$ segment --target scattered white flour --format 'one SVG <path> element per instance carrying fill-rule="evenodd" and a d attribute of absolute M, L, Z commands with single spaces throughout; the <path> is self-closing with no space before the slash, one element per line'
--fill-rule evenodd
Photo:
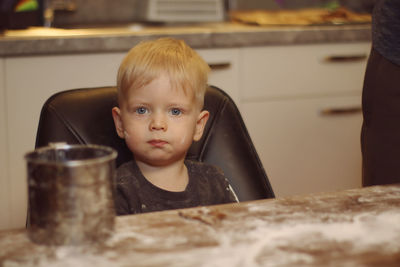
<path fill-rule="evenodd" d="M 120 245 L 124 241 L 135 242 L 135 247 L 157 247 L 164 248 L 156 253 L 134 250 L 124 254 L 119 251 L 107 250 L 103 253 L 96 252 L 87 247 L 59 247 L 55 249 L 54 257 L 35 255 L 27 261 L 20 262 L 7 260 L 3 262 L 3 267 L 28 266 L 50 266 L 65 267 L 88 266 L 102 267 L 109 266 L 170 266 L 239 267 L 312 265 L 315 259 L 312 252 L 325 245 L 336 247 L 345 246 L 347 255 L 361 255 L 378 247 L 382 253 L 400 253 L 400 210 L 393 209 L 378 214 L 363 212 L 348 220 L 329 221 L 322 223 L 314 220 L 299 222 L 287 221 L 280 223 L 261 219 L 256 219 L 245 222 L 226 221 L 222 232 L 211 226 L 203 226 L 205 230 L 205 236 L 213 235 L 218 245 L 199 247 L 193 249 L 189 246 L 175 251 L 173 246 L 189 244 L 191 239 L 179 234 L 162 239 L 155 234 L 148 235 L 140 232 L 140 227 L 131 226 L 126 228 L 120 228 L 106 244 L 111 247 Z"/>

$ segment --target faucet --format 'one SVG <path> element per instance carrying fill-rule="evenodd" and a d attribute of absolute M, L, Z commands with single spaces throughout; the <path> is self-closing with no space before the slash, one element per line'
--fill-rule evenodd
<path fill-rule="evenodd" d="M 59 10 L 66 11 L 75 11 L 76 9 L 76 4 L 75 0 L 44 0 L 43 3 L 43 8 L 44 26 L 47 27 L 51 27 L 54 21 L 55 10 L 56 11 L 61 11 Z"/>

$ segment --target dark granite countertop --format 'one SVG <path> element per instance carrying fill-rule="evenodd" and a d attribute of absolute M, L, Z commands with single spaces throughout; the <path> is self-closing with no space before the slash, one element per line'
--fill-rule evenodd
<path fill-rule="evenodd" d="M 87 246 L 48 246 L 32 243 L 28 238 L 25 230 L 0 231 L 0 266 L 196 266 L 360 266 L 400 266 L 400 184 L 391 186 L 378 186 L 328 193 L 247 202 L 232 204 L 151 213 L 117 217 L 115 230 L 112 237 L 104 243 Z"/>
<path fill-rule="evenodd" d="M 169 36 L 185 40 L 191 46 L 195 48 L 227 48 L 257 46 L 327 43 L 363 42 L 371 40 L 371 28 L 370 24 L 352 25 L 308 26 L 281 26 L 269 27 L 254 26 L 228 22 L 226 23 L 216 23 L 173 26 L 155 26 L 129 25 L 119 27 L 78 29 L 32 28 L 24 30 L 10 30 L 3 32 L 0 36 L 0 57 L 58 54 L 125 52 L 141 40 Z"/>

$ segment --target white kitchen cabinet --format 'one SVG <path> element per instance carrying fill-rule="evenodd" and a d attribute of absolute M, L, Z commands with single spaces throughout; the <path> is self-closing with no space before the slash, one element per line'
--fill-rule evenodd
<path fill-rule="evenodd" d="M 361 182 L 360 132 L 362 119 L 360 113 L 354 112 L 338 114 L 323 114 L 324 109 L 352 108 L 360 106 L 360 96 L 349 96 L 347 97 L 324 97 L 277 100 L 266 102 L 242 103 L 242 109 L 250 134 L 266 170 L 276 195 L 283 196 L 361 187 Z"/>
<path fill-rule="evenodd" d="M 319 95 L 336 95 L 351 92 L 361 92 L 365 68 L 370 49 L 370 43 L 350 43 L 348 44 L 329 44 L 307 45 L 275 46 L 248 48 L 242 48 L 241 53 L 241 94 L 241 100 L 246 101 L 275 98 L 312 96 Z"/>
<path fill-rule="evenodd" d="M 0 199 L 0 213 L 2 214 L 0 222 L 0 229 L 9 228 L 16 228 L 24 226 L 26 217 L 27 199 L 26 168 L 24 160 L 24 154 L 34 149 L 36 134 L 41 108 L 46 100 L 53 94 L 63 90 L 75 88 L 115 85 L 117 70 L 122 59 L 126 53 L 62 55 L 28 57 L 18 57 L 1 59 L 0 74 L 7 77 L 2 77 L 0 101 L 2 110 L 0 120 L 0 144 L 1 148 L 0 161 L 0 188 L 1 192 Z M 206 49 L 198 51 L 214 69 L 210 76 L 210 83 L 227 90 L 232 97 L 238 99 L 238 62 L 239 54 L 238 49 Z"/>
<path fill-rule="evenodd" d="M 362 87 L 367 58 L 370 48 L 370 43 L 297 45 L 295 46 L 244 48 L 241 52 L 241 111 L 251 136 L 277 196 L 284 196 L 361 187 L 361 164 L 360 135 L 362 116 L 360 111 Z"/>
<path fill-rule="evenodd" d="M 8 162 L 7 151 L 8 151 L 6 129 L 6 109 L 7 105 L 5 98 L 6 94 L 5 87 L 5 66 L 4 68 L 5 61 L 4 59 L 0 59 L 0 116 L 0 215 L 0 229 L 4 228 L 10 224 L 10 218 L 9 199 L 8 195 L 9 187 L 9 180 L 5 178 L 8 177 L 8 167 L 7 160 Z"/>

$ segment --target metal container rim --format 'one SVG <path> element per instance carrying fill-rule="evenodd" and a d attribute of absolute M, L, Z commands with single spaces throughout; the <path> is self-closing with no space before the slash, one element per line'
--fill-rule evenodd
<path fill-rule="evenodd" d="M 49 144 L 49 146 L 38 148 L 26 153 L 24 157 L 28 163 L 42 164 L 58 166 L 82 166 L 91 164 L 102 163 L 107 162 L 116 158 L 118 154 L 116 150 L 110 147 L 101 145 L 89 144 L 76 144 L 57 143 L 53 144 Z M 79 148 L 83 148 L 96 149 L 104 151 L 108 153 L 104 156 L 82 160 L 53 161 L 45 159 L 37 158 L 32 158 L 33 155 L 41 153 L 48 151 L 79 149 Z"/>

